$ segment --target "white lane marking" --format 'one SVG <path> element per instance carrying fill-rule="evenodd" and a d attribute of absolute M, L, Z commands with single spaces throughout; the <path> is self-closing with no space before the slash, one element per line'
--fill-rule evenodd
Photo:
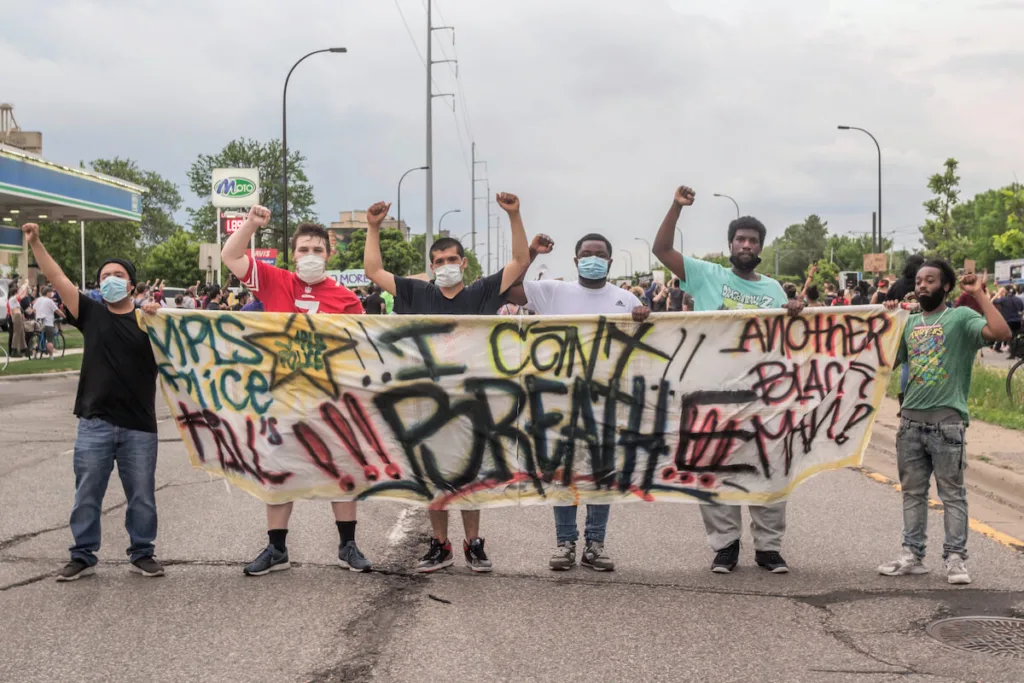
<path fill-rule="evenodd" d="M 410 507 L 406 507 L 401 510 L 395 523 L 389 532 L 387 538 L 388 545 L 392 547 L 399 545 L 413 532 L 415 523 L 414 516 L 414 509 Z"/>

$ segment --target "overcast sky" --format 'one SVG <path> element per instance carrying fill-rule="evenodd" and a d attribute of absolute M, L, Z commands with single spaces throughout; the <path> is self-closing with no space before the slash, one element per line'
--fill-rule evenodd
<path fill-rule="evenodd" d="M 454 24 L 463 102 L 435 99 L 434 221 L 447 209 L 462 209 L 444 223 L 457 236 L 470 230 L 469 130 L 489 171 L 491 190 L 519 193 L 528 233 L 547 232 L 558 244 L 547 262 L 553 273 L 572 276 L 572 245 L 584 232 L 604 232 L 616 248 L 632 251 L 636 267 L 646 266 L 646 248 L 636 237 L 652 239 L 678 183 L 697 189 L 697 203 L 683 215 L 687 253 L 722 251 L 733 206 L 713 192 L 734 195 L 743 213 L 763 219 L 771 238 L 812 212 L 822 215 L 834 232 L 868 231 L 876 199 L 876 150 L 867 135 L 835 130 L 838 123 L 868 128 L 883 145 L 884 230 L 909 247 L 916 244 L 928 176 L 950 155 L 959 159 L 965 196 L 1024 177 L 1024 0 L 785 0 L 514 0 L 436 0 L 435 24 Z M 280 92 L 289 66 L 306 51 L 337 45 L 348 47 L 348 55 L 316 55 L 297 69 L 289 87 L 289 145 L 305 153 L 321 221 L 330 222 L 344 209 L 364 208 L 377 199 L 393 201 L 401 172 L 425 162 L 425 71 L 416 50 L 425 52 L 424 0 L 119 0 L 0 0 L 0 101 L 12 102 L 23 129 L 44 131 L 44 156 L 67 163 L 117 155 L 132 158 L 178 183 L 190 205 L 200 200 L 187 191 L 186 170 L 198 154 L 216 152 L 231 139 L 280 137 Z M 424 173 L 413 173 L 403 185 L 403 216 L 417 233 L 424 231 Z M 451 70 L 444 64 L 434 67 L 438 91 L 460 92 Z M 437 32 L 434 59 L 454 56 L 450 32 Z M 486 218 L 478 216 L 481 260 Z M 400 6 L 414 35 L 415 48 L 398 12 Z"/>

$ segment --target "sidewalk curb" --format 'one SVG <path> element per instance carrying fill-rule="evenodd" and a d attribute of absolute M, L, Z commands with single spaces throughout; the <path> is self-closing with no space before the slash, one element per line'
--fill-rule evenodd
<path fill-rule="evenodd" d="M 969 460 L 964 476 L 965 487 L 974 493 L 984 496 L 1010 508 L 1024 512 L 1024 476 L 1010 470 L 983 462 L 975 458 Z M 896 462 L 895 438 L 875 430 L 873 447 Z"/>
<path fill-rule="evenodd" d="M 80 371 L 62 371 L 51 373 L 37 373 L 21 375 L 14 375 L 6 377 L 0 375 L 0 383 L 7 382 L 13 382 L 37 380 L 52 378 L 59 378 L 76 376 L 80 375 Z"/>
<path fill-rule="evenodd" d="M 968 525 L 971 530 L 1019 552 L 1024 552 L 1024 541 L 997 530 L 987 524 L 969 516 Z M 852 469 L 861 473 L 873 480 L 888 486 L 897 491 L 902 490 L 899 482 L 893 480 L 886 476 L 867 467 L 853 467 Z M 929 497 L 928 504 L 930 508 L 944 513 L 943 503 Z"/>

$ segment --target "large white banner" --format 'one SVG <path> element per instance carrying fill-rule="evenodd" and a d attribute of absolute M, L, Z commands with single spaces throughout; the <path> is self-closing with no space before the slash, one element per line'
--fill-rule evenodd
<path fill-rule="evenodd" d="M 798 319 L 776 312 L 743 311 L 658 315 L 639 325 L 627 317 L 449 317 L 296 315 L 168 310 L 139 319 L 153 342 L 164 393 L 195 467 L 220 476 L 267 502 L 281 502 L 301 498 L 405 500 L 436 508 L 589 502 L 668 501 L 762 504 L 782 500 L 803 480 L 823 470 L 859 464 L 891 372 L 905 313 L 866 308 L 810 309 Z"/>

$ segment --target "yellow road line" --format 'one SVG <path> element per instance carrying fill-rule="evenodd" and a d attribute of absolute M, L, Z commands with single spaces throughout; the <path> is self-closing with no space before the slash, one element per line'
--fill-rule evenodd
<path fill-rule="evenodd" d="M 983 535 L 1003 545 L 1019 551 L 1024 550 L 1024 541 L 997 530 L 990 526 L 969 516 L 969 528 L 976 533 Z M 861 467 L 855 469 L 873 480 L 888 486 L 897 491 L 902 491 L 900 483 L 881 474 Z M 943 507 L 942 502 L 929 498 L 929 508 L 942 511 Z"/>

